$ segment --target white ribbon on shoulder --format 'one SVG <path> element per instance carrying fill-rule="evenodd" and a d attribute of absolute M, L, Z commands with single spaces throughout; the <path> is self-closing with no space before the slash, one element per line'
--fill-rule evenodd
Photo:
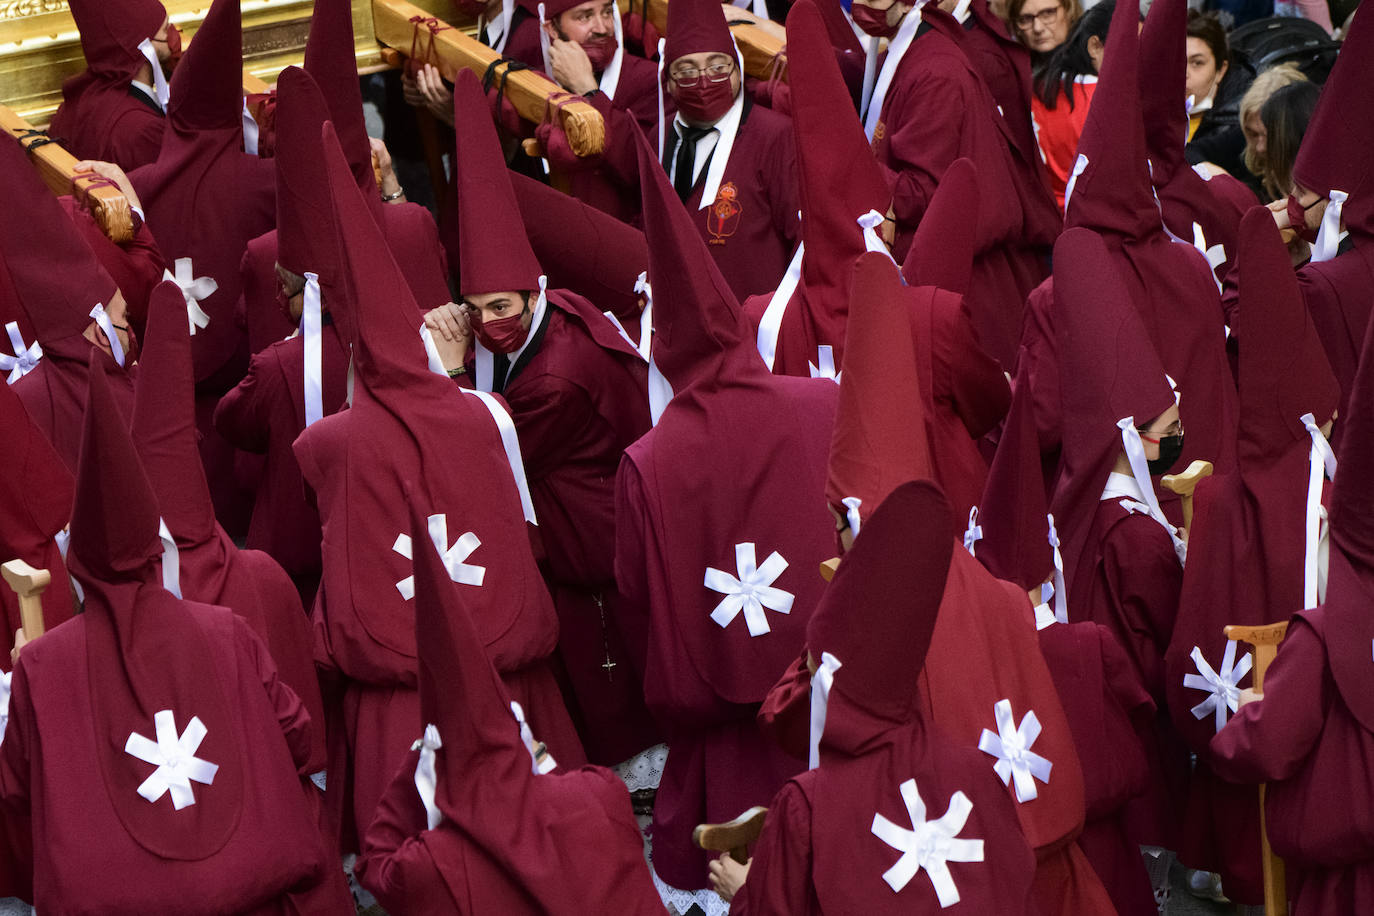
<path fill-rule="evenodd" d="M 1161 509 L 1150 477 L 1141 439 L 1135 425 L 1134 417 L 1129 416 L 1119 420 L 1117 425 L 1121 430 L 1124 449 L 1143 501 L 1136 505 L 1143 505 L 1147 514 L 1161 525 L 1170 536 L 1176 554 L 1181 564 L 1186 563 L 1186 544 L 1178 535 L 1177 530 L 1167 519 Z"/>
<path fill-rule="evenodd" d="M 819 746 L 823 736 L 827 715 L 829 694 L 834 682 L 834 673 L 842 667 L 842 663 L 829 652 L 822 652 L 820 663 L 811 679 L 810 702 L 810 721 L 808 769 L 816 769 L 820 766 Z"/>
<path fill-rule="evenodd" d="M 1313 413 L 1304 413 L 1300 418 L 1311 438 L 1312 444 L 1309 455 L 1309 478 L 1305 511 L 1304 578 L 1304 608 L 1316 607 L 1319 602 L 1319 557 L 1323 480 L 1324 476 L 1334 480 L 1337 468 L 1337 459 L 1330 445 L 1315 422 Z"/>
<path fill-rule="evenodd" d="M 109 342 L 112 356 L 119 366 L 125 367 L 125 352 L 112 323 L 102 304 L 97 302 L 89 314 Z"/>
<path fill-rule="evenodd" d="M 179 552 L 174 539 L 164 519 L 159 516 L 159 538 L 163 548 L 161 561 L 162 565 L 162 582 L 164 589 L 178 598 L 183 598 L 179 583 Z"/>
<path fill-rule="evenodd" d="M 874 84 L 871 96 L 865 99 L 864 118 L 865 137 L 872 143 L 887 94 L 903 57 L 912 44 L 922 20 L 921 8 L 926 0 L 919 0 L 903 20 L 896 34 L 890 42 L 885 60 Z M 873 48 L 878 44 L 874 41 Z"/>
<path fill-rule="evenodd" d="M 414 775 L 414 781 L 418 794 L 426 813 L 427 829 L 433 830 L 442 822 L 443 816 L 436 803 L 437 782 L 436 751 L 443 746 L 440 734 L 435 724 L 427 724 L 421 738 L 413 743 L 411 749 L 420 751 Z"/>
<path fill-rule="evenodd" d="M 301 328 L 304 352 L 304 407 L 305 427 L 323 418 L 322 387 L 322 320 L 321 291 L 317 273 L 305 272 L 306 283 L 303 296 L 303 307 Z"/>
<path fill-rule="evenodd" d="M 1348 200 L 1348 192 L 1332 189 L 1329 195 L 1329 203 L 1324 213 L 1316 242 L 1312 247 L 1311 262 L 1318 263 L 1333 259 L 1338 253 L 1341 232 L 1340 225 L 1344 203 Z"/>
<path fill-rule="evenodd" d="M 170 98 L 170 86 L 152 43 L 151 38 L 144 38 L 136 48 L 149 63 L 151 68 L 156 100 L 161 109 L 165 112 Z"/>
<path fill-rule="evenodd" d="M 1078 179 L 1086 169 L 1089 164 L 1089 159 L 1086 155 L 1079 153 L 1076 158 L 1075 162 L 1070 175 L 1066 183 L 1064 208 L 1067 216 L 1067 209 Z"/>
<path fill-rule="evenodd" d="M 977 524 L 978 506 L 973 506 L 969 512 L 967 528 L 963 535 L 963 545 L 970 555 L 976 557 L 976 542 L 984 538 L 982 527 Z"/>
<path fill-rule="evenodd" d="M 1044 587 L 1049 586 L 1054 600 L 1053 619 L 1060 623 L 1068 623 L 1067 608 L 1067 595 L 1063 556 L 1061 550 L 1061 544 L 1052 514 L 1047 514 L 1048 540 L 1053 552 L 1054 573 L 1052 585 L 1042 586 L 1042 601 L 1048 602 L 1050 595 L 1044 595 Z M 1043 629 L 1038 625 L 1037 629 Z"/>
<path fill-rule="evenodd" d="M 8 372 L 7 383 L 12 384 L 34 369 L 43 355 L 41 345 L 36 341 L 31 345 L 26 345 L 16 322 L 9 322 L 4 326 L 14 352 L 14 356 L 0 353 L 0 372 Z"/>
<path fill-rule="evenodd" d="M 552 754 L 547 751 L 547 746 L 541 759 L 533 733 L 527 722 L 523 709 L 519 703 L 511 700 L 510 709 L 518 724 L 521 739 L 531 758 L 531 770 L 536 775 L 544 775 L 556 768 L 557 764 Z"/>
<path fill-rule="evenodd" d="M 761 318 L 756 340 L 757 348 L 770 372 L 774 369 L 777 343 L 779 338 L 782 319 L 800 281 L 805 250 L 805 245 L 803 240 L 798 245 L 782 279 L 772 296 Z"/>

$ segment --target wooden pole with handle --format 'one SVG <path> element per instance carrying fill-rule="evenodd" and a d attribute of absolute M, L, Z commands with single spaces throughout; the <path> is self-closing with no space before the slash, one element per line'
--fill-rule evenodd
<path fill-rule="evenodd" d="M 712 852 L 728 852 L 735 861 L 742 865 L 748 862 L 748 847 L 757 840 L 763 828 L 767 813 L 767 807 L 756 806 L 749 809 L 731 821 L 721 824 L 701 824 L 694 828 L 692 836 L 693 842 L 701 849 Z"/>
<path fill-rule="evenodd" d="M 1253 684 L 1254 691 L 1262 694 L 1264 676 L 1268 666 L 1276 656 L 1278 647 L 1286 633 L 1288 621 L 1275 624 L 1256 626 L 1227 625 L 1224 632 L 1227 638 L 1250 643 L 1254 648 L 1255 657 Z M 1266 916 L 1285 916 L 1288 912 L 1284 866 L 1282 860 L 1274 854 L 1268 840 L 1264 806 L 1265 786 L 1260 784 L 1258 796 L 1260 809 L 1262 866 Z"/>
<path fill-rule="evenodd" d="M 51 583 L 51 573 L 47 570 L 34 568 L 20 558 L 0 564 L 0 572 L 6 582 L 19 598 L 21 622 L 26 638 L 31 641 L 44 633 L 44 621 L 40 595 Z"/>
<path fill-rule="evenodd" d="M 1192 461 L 1184 471 L 1177 474 L 1164 476 L 1161 481 L 1164 487 L 1179 495 L 1181 499 L 1184 528 L 1191 528 L 1193 513 L 1193 496 L 1195 488 L 1201 480 L 1213 473 L 1213 464 L 1201 459 Z"/>

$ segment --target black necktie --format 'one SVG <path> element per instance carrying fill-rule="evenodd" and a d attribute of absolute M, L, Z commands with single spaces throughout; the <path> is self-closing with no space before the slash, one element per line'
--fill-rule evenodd
<path fill-rule="evenodd" d="M 681 200 L 686 201 L 691 195 L 694 184 L 694 176 L 695 154 L 698 141 L 710 133 L 715 128 L 698 128 L 683 125 L 679 145 L 675 155 L 674 178 L 674 186 Z"/>

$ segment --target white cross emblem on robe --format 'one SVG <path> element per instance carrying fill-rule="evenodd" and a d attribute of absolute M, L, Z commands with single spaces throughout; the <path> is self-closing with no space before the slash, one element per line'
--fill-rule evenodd
<path fill-rule="evenodd" d="M 209 276 L 195 277 L 191 258 L 177 258 L 174 263 L 175 273 L 169 270 L 164 271 L 163 280 L 172 280 L 179 286 L 186 302 L 190 334 L 195 335 L 198 329 L 205 328 L 210 321 L 210 316 L 201 308 L 200 303 L 218 290 L 218 282 Z"/>
<path fill-rule="evenodd" d="M 485 567 L 463 562 L 482 544 L 474 532 L 465 532 L 450 547 L 448 543 L 447 522 L 445 514 L 435 514 L 428 517 L 428 532 L 451 580 L 461 584 L 482 586 L 485 575 Z M 393 551 L 409 560 L 413 560 L 413 549 L 412 538 L 405 534 L 399 534 L 392 546 Z M 414 573 L 394 584 L 405 601 L 414 598 Z"/>
<path fill-rule="evenodd" d="M 788 566 L 787 562 L 777 551 L 773 551 L 761 566 L 756 566 L 755 544 L 751 542 L 736 543 L 737 577 L 716 568 L 708 567 L 704 579 L 704 586 L 725 595 L 709 616 L 724 629 L 743 611 L 750 637 L 754 637 L 769 633 L 771 628 L 764 612 L 765 607 L 781 614 L 789 614 L 794 600 L 793 593 L 771 586 Z"/>
<path fill-rule="evenodd" d="M 1030 750 L 1041 731 L 1041 726 L 1033 710 L 1028 711 L 1018 727 L 1015 722 L 1010 699 L 1003 699 L 994 704 L 994 715 L 998 732 L 983 729 L 978 746 L 979 750 L 996 758 L 994 770 L 1005 786 L 1014 780 L 1015 795 L 1019 804 L 1037 798 L 1036 778 L 1048 785 L 1052 766 L 1049 760 Z"/>
<path fill-rule="evenodd" d="M 827 378 L 839 385 L 841 373 L 837 372 L 834 360 L 833 347 L 829 345 L 818 345 L 817 363 L 808 363 L 810 378 Z"/>
<path fill-rule="evenodd" d="M 1202 719 L 1211 711 L 1214 715 L 1215 729 L 1219 732 L 1225 724 L 1228 710 L 1233 713 L 1238 710 L 1240 691 L 1237 684 L 1252 668 L 1252 655 L 1247 652 L 1237 664 L 1235 659 L 1237 640 L 1228 640 L 1220 672 L 1214 671 L 1205 658 L 1200 648 L 1195 646 L 1190 655 L 1200 674 L 1185 674 L 1184 687 L 1209 691 L 1209 696 L 1190 710 L 1196 719 Z"/>
<path fill-rule="evenodd" d="M 153 764 L 156 768 L 138 788 L 137 793 L 151 803 L 155 803 L 165 793 L 170 793 L 175 810 L 180 810 L 196 803 L 191 781 L 211 785 L 220 766 L 194 756 L 207 733 L 207 729 L 198 717 L 192 717 L 181 735 L 177 735 L 173 710 L 162 710 L 154 714 L 155 742 L 136 732 L 131 732 L 126 742 L 125 752 L 143 762 Z"/>
<path fill-rule="evenodd" d="M 901 853 L 901 858 L 881 876 L 895 892 L 900 893 L 918 872 L 924 868 L 931 881 L 941 907 L 945 908 L 959 902 L 960 896 L 948 866 L 949 862 L 984 862 L 984 841 L 980 839 L 961 839 L 956 836 L 964 827 L 973 805 L 963 791 L 957 791 L 951 796 L 947 812 L 939 820 L 927 821 L 925 803 L 921 798 L 914 779 L 908 779 L 900 785 L 899 789 L 913 829 L 902 828 L 875 812 L 870 831 L 883 842 Z"/>

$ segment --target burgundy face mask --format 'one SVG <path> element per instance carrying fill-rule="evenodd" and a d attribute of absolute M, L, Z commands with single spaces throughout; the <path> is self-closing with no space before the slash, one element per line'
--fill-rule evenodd
<path fill-rule="evenodd" d="M 479 310 L 473 308 L 469 313 L 469 320 L 475 337 L 489 350 L 494 353 L 510 354 L 519 349 L 528 338 L 529 329 L 523 326 L 522 321 L 525 315 L 529 313 L 529 307 L 527 303 L 520 314 L 494 320 L 484 321 Z"/>
<path fill-rule="evenodd" d="M 1306 212 L 1308 208 L 1304 207 L 1295 196 L 1289 194 L 1286 204 L 1286 208 L 1291 228 L 1299 237 L 1310 244 L 1315 244 L 1318 236 L 1318 231 L 1309 228 L 1306 224 Z M 1312 206 L 1320 202 L 1319 198 Z"/>
<path fill-rule="evenodd" d="M 619 45 L 613 35 L 590 39 L 580 44 L 587 55 L 594 71 L 599 72 L 604 71 L 610 64 Z"/>
<path fill-rule="evenodd" d="M 169 73 L 174 70 L 182 55 L 182 34 L 178 27 L 169 23 L 166 42 L 168 47 L 169 57 L 165 64 L 165 68 Z"/>
<path fill-rule="evenodd" d="M 718 82 L 713 82 L 703 75 L 693 82 L 685 83 L 674 80 L 676 87 L 675 99 L 679 111 L 687 121 L 705 124 L 714 124 L 728 112 L 734 101 L 734 92 L 731 79 L 727 78 Z"/>
<path fill-rule="evenodd" d="M 888 9 L 878 10 L 862 4 L 856 3 L 851 6 L 850 15 L 855 24 L 867 34 L 874 37 L 891 39 L 898 31 L 899 25 L 889 25 L 887 17 Z"/>

